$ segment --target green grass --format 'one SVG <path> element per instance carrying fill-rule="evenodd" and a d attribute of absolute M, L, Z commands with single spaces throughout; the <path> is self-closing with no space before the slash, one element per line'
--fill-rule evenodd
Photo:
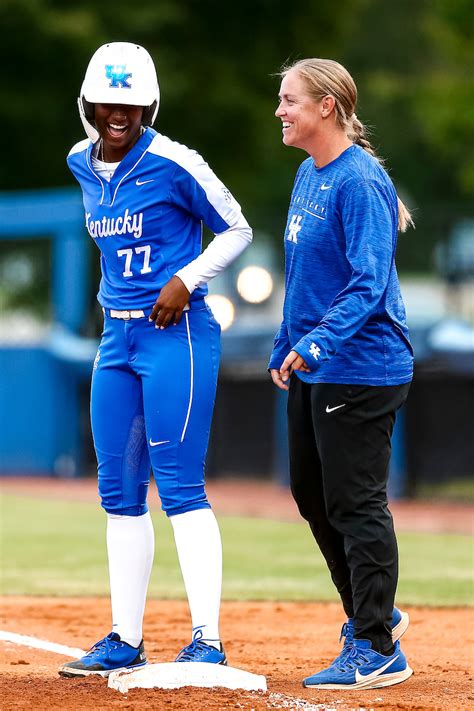
<path fill-rule="evenodd" d="M 94 504 L 52 501 L 7 495 L 3 495 L 1 506 L 1 593 L 8 595 L 108 595 L 108 574 L 105 547 L 105 514 Z M 224 599 L 279 600 L 337 600 L 324 562 L 305 524 L 232 517 L 219 517 L 224 549 Z M 398 602 L 408 604 L 439 605 L 464 605 L 473 603 L 473 558 L 471 541 L 469 536 L 416 534 L 400 534 L 399 541 L 401 566 Z M 150 597 L 165 598 L 184 598 L 184 589 L 177 559 L 171 527 L 163 512 L 153 512 L 156 543 L 155 562 L 150 585 Z"/>
<path fill-rule="evenodd" d="M 474 503 L 474 479 L 466 478 L 458 480 L 451 480 L 446 482 L 435 484 L 424 483 L 417 486 L 417 494 L 420 498 L 455 502 L 470 503 Z"/>

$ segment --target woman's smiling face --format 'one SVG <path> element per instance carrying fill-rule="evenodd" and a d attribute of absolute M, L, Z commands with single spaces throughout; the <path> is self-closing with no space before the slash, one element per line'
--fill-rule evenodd
<path fill-rule="evenodd" d="M 109 162 L 117 162 L 121 160 L 137 141 L 140 135 L 141 125 L 144 107 L 140 106 L 117 104 L 104 104 L 96 103 L 94 116 L 97 129 L 103 141 L 104 153 L 105 160 Z"/>
<path fill-rule="evenodd" d="M 311 153 L 318 136 L 322 121 L 321 110 L 321 103 L 316 103 L 308 94 L 304 81 L 296 71 L 289 71 L 282 79 L 279 96 L 279 104 L 274 116 L 281 119 L 283 128 L 283 141 L 285 145 L 297 147 Z"/>

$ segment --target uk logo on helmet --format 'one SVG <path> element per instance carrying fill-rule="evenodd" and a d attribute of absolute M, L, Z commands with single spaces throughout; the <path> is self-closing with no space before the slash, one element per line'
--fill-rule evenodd
<path fill-rule="evenodd" d="M 106 76 L 110 81 L 109 88 L 132 88 L 130 83 L 128 83 L 129 78 L 132 77 L 132 73 L 126 73 L 126 65 L 105 65 L 106 72 Z"/>

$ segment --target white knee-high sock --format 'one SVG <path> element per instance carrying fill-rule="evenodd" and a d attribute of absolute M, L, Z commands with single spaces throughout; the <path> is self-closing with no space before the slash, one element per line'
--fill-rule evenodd
<path fill-rule="evenodd" d="M 207 508 L 192 511 L 170 517 L 173 528 L 177 551 L 190 608 L 193 630 L 201 628 L 204 640 L 219 648 L 219 619 L 222 578 L 222 549 L 220 531 L 213 511 Z"/>
<path fill-rule="evenodd" d="M 108 514 L 107 529 L 107 536 L 113 631 L 119 634 L 122 640 L 135 647 L 139 645 L 142 639 L 142 625 L 149 579 L 153 562 L 154 550 L 154 532 L 150 512 L 137 517 Z"/>

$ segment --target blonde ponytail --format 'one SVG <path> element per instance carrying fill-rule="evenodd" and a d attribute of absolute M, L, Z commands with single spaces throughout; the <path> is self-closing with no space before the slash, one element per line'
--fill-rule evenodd
<path fill-rule="evenodd" d="M 398 205 L 398 229 L 400 232 L 404 232 L 410 227 L 416 228 L 414 222 L 410 212 L 398 196 L 397 195 Z"/>
<path fill-rule="evenodd" d="M 383 159 L 377 155 L 367 136 L 367 129 L 360 121 L 354 111 L 357 101 L 357 89 L 353 78 L 343 66 L 333 60 L 314 58 L 297 61 L 293 64 L 284 66 L 279 74 L 283 77 L 290 71 L 296 71 L 305 83 L 309 95 L 317 104 L 327 95 L 331 95 L 335 101 L 334 111 L 337 124 L 346 134 L 351 141 L 360 146 L 383 165 Z M 398 197 L 398 230 L 404 232 L 410 226 L 414 227 L 414 223 L 409 211 Z"/>
<path fill-rule="evenodd" d="M 368 139 L 366 127 L 361 122 L 354 111 L 349 120 L 345 122 L 345 127 L 348 138 L 358 145 L 375 158 L 383 165 L 384 161 L 376 152 Z M 404 232 L 410 227 L 414 227 L 414 222 L 408 209 L 397 195 L 398 207 L 398 231 Z"/>
<path fill-rule="evenodd" d="M 358 118 L 355 112 L 353 112 L 350 118 L 345 120 L 343 126 L 349 139 L 354 143 L 361 146 L 363 149 L 375 158 L 382 164 L 384 162 L 382 158 L 376 154 L 375 150 L 368 139 L 367 134 L 367 129 Z"/>

